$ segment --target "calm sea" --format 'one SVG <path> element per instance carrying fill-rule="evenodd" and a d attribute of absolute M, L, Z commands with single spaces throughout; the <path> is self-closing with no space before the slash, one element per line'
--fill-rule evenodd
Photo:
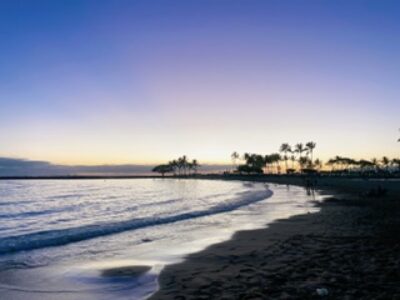
<path fill-rule="evenodd" d="M 235 231 L 260 227 L 277 219 L 318 210 L 311 205 L 311 200 L 321 200 L 319 195 L 308 196 L 302 188 L 234 181 L 179 179 L 133 179 L 129 180 L 20 180 L 0 181 L 0 299 L 80 299 L 144 299 L 157 289 L 157 276 L 165 265 L 181 261 L 186 254 L 201 250 L 207 246 L 230 238 Z M 151 271 L 139 277 L 105 277 L 101 275 L 105 269 L 132 265 L 146 265 L 151 267 Z"/>

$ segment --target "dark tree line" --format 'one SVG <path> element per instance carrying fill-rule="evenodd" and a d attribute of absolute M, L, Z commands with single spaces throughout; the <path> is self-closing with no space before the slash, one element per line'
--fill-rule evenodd
<path fill-rule="evenodd" d="M 325 164 L 319 159 L 314 159 L 314 151 L 316 147 L 316 142 L 308 142 L 307 144 L 299 143 L 292 147 L 287 143 L 283 143 L 279 149 L 279 153 L 274 153 L 267 155 L 245 153 L 242 158 L 243 164 L 237 164 L 241 157 L 237 152 L 233 152 L 231 156 L 235 172 L 239 173 L 254 174 L 282 173 L 281 162 L 284 162 L 285 169 L 285 173 L 289 174 L 297 172 L 306 173 L 327 172 L 329 167 L 331 173 L 344 173 L 351 172 L 366 173 L 370 172 L 375 173 L 390 173 L 394 171 L 400 172 L 400 159 L 390 159 L 385 156 L 379 160 L 375 158 L 368 160 L 363 159 L 357 160 L 346 157 L 336 156 L 328 160 Z M 323 170 L 323 165 L 327 166 L 327 169 Z"/>
<path fill-rule="evenodd" d="M 185 154 L 184 156 L 180 157 L 177 159 L 171 161 L 166 164 L 162 164 L 154 167 L 152 171 L 158 173 L 159 173 L 163 176 L 168 173 L 172 173 L 172 174 L 180 176 L 184 176 L 194 174 L 196 174 L 198 169 L 200 166 L 197 160 L 195 159 L 191 160 L 190 162 L 187 158 Z"/>
<path fill-rule="evenodd" d="M 245 163 L 237 166 L 237 160 L 241 157 L 237 152 L 233 152 L 231 156 L 234 167 L 239 173 L 245 173 L 249 174 L 252 173 L 256 174 L 269 173 L 281 173 L 281 167 L 280 162 L 284 160 L 286 173 L 291 173 L 295 172 L 295 163 L 297 162 L 299 169 L 304 171 L 318 169 L 322 166 L 322 162 L 318 158 L 313 162 L 313 156 L 316 143 L 312 142 L 309 142 L 305 144 L 297 143 L 293 149 L 287 142 L 282 144 L 279 150 L 280 153 L 274 153 L 266 155 L 245 153 L 243 156 Z M 288 166 L 291 161 L 291 167 Z"/>

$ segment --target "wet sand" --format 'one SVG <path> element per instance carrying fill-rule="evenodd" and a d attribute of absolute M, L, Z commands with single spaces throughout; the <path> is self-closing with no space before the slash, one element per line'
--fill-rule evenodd
<path fill-rule="evenodd" d="M 188 256 L 184 262 L 166 267 L 159 277 L 160 290 L 149 299 L 177 300 L 192 299 L 370 299 L 400 299 L 400 199 L 396 182 L 387 185 L 392 188 L 387 197 L 375 198 L 359 195 L 368 187 L 372 187 L 371 182 L 363 183 L 362 189 L 348 181 L 347 188 L 336 188 L 335 196 L 324 202 L 319 213 L 296 216 L 285 220 L 280 220 L 263 229 L 239 232 L 229 241 L 214 245 L 200 252 Z M 339 194 L 339 190 L 347 192 Z"/>

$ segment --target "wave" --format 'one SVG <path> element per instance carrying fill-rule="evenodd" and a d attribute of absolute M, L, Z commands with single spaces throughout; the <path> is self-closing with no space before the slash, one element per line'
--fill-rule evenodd
<path fill-rule="evenodd" d="M 0 214 L 0 218 L 9 219 L 14 219 L 32 217 L 42 215 L 47 215 L 56 213 L 61 212 L 71 211 L 75 209 L 75 207 L 71 205 L 69 206 L 56 209 L 52 209 L 37 211 L 30 211 L 22 212 L 10 213 Z"/>
<path fill-rule="evenodd" d="M 169 216 L 141 218 L 118 222 L 110 223 L 88 225 L 79 227 L 64 229 L 44 231 L 22 235 L 8 237 L 0 239 L 0 256 L 8 253 L 42 248 L 55 246 L 59 246 L 104 236 L 141 228 L 166 224 L 217 214 L 231 211 L 250 204 L 266 199 L 272 195 L 272 190 L 261 190 L 263 191 L 251 192 L 242 194 L 228 203 L 225 202 L 211 207 L 207 209 L 183 213 Z"/>
<path fill-rule="evenodd" d="M 16 204 L 20 205 L 21 204 L 27 204 L 32 203 L 35 201 L 31 201 L 27 200 L 28 201 L 2 201 L 0 202 L 0 206 L 14 205 Z"/>

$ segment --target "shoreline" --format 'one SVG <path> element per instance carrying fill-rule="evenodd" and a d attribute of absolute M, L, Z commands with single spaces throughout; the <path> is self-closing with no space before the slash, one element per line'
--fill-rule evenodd
<path fill-rule="evenodd" d="M 327 299 L 400 299 L 400 223 L 399 202 L 400 188 L 396 182 L 386 182 L 362 181 L 355 184 L 353 180 L 333 179 L 317 183 L 316 188 L 324 193 L 332 194 L 333 197 L 324 201 L 319 212 L 312 214 L 299 215 L 286 219 L 279 220 L 262 229 L 238 232 L 228 241 L 210 246 L 202 251 L 187 256 L 182 263 L 167 266 L 161 273 L 159 279 L 159 290 L 147 299 L 154 300 L 187 299 L 318 299 L 323 296 Z M 368 197 L 364 195 L 365 189 L 374 188 L 377 184 L 382 185 L 389 190 L 388 196 L 381 198 Z M 282 184 L 305 185 L 300 179 L 288 181 L 281 179 L 275 181 L 246 178 L 247 181 L 257 181 Z"/>
<path fill-rule="evenodd" d="M 166 176 L 150 174 L 144 175 L 81 175 L 39 176 L 0 176 L 0 181 L 5 180 L 82 180 L 89 179 L 91 180 L 96 179 L 100 180 L 111 179 L 181 179 L 228 180 L 253 181 L 272 182 L 287 184 L 290 182 L 295 185 L 306 178 L 311 178 L 331 181 L 332 180 L 361 180 L 366 181 L 373 180 L 400 181 L 400 177 L 398 175 L 388 176 L 369 176 L 347 175 L 314 175 L 298 174 L 294 175 L 276 174 L 248 175 L 230 174 L 226 175 L 218 174 L 202 174 L 200 173 L 195 175 L 164 175 Z"/>

